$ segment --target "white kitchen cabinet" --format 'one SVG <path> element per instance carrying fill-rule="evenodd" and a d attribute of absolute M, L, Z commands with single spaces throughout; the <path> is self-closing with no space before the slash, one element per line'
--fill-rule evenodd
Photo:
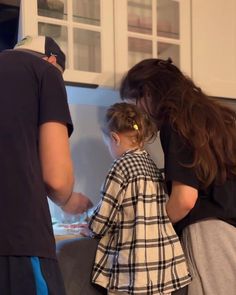
<path fill-rule="evenodd" d="M 161 58 L 166 59 L 170 56 L 174 63 L 184 71 L 187 75 L 191 75 L 191 11 L 190 0 L 114 0 L 115 22 L 115 58 L 116 80 L 116 87 L 119 86 L 120 81 L 124 73 L 132 66 L 143 59 L 150 58 Z"/>
<path fill-rule="evenodd" d="M 195 82 L 208 94 L 212 96 L 230 98 L 236 99 L 236 0 L 216 0 L 212 1 L 208 0 L 192 0 L 192 56 L 193 60 L 192 67 L 192 76 Z"/>
<path fill-rule="evenodd" d="M 21 0 L 21 28 L 20 37 L 32 34 L 48 35 L 54 38 L 66 53 L 67 57 L 66 70 L 64 74 L 65 81 L 79 83 L 94 84 L 107 87 L 118 88 L 121 78 L 128 69 L 136 63 L 145 58 L 154 57 L 166 58 L 171 57 L 176 65 L 180 67 L 189 76 L 191 72 L 191 52 L 190 0 Z"/>
<path fill-rule="evenodd" d="M 66 54 L 67 58 L 66 69 L 64 75 L 65 81 L 78 83 L 95 84 L 103 86 L 114 87 L 114 46 L 113 37 L 114 33 L 113 26 L 113 0 L 21 0 L 20 36 L 33 35 L 47 35 L 53 37 L 58 43 Z"/>

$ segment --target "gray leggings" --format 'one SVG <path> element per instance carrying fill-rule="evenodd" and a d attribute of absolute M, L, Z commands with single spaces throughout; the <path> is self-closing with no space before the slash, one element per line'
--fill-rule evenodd
<path fill-rule="evenodd" d="M 192 224 L 185 229 L 183 233 L 183 243 L 186 256 L 193 279 L 188 288 L 188 295 L 236 295 L 236 250 L 235 252 L 236 245 L 236 228 L 233 226 L 219 219 L 206 219 L 199 222 Z"/>

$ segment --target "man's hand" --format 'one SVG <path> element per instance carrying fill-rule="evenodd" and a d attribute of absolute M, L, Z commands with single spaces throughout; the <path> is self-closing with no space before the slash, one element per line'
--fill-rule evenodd
<path fill-rule="evenodd" d="M 65 212 L 71 214 L 81 214 L 83 213 L 92 207 L 93 207 L 93 204 L 89 197 L 79 192 L 73 192 L 66 204 L 60 208 Z"/>
<path fill-rule="evenodd" d="M 80 235 L 84 237 L 91 237 L 92 239 L 93 235 L 92 231 L 88 228 L 88 224 L 81 224 L 80 229 Z"/>

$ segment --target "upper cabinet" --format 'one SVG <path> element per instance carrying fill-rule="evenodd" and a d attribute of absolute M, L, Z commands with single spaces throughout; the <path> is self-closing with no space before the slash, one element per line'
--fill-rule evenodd
<path fill-rule="evenodd" d="M 190 0 L 114 0 L 115 22 L 115 58 L 116 80 L 116 86 L 118 86 L 122 76 L 132 66 L 143 59 L 150 58 L 161 58 L 166 59 L 170 56 L 174 63 L 184 71 L 187 75 L 191 75 L 191 35 Z"/>
<path fill-rule="evenodd" d="M 114 87 L 114 46 L 113 37 L 114 33 L 113 28 L 113 1 L 109 0 L 21 0 L 21 29 L 20 33 L 21 37 L 28 35 L 46 35 L 50 36 L 56 40 L 66 54 L 67 57 L 66 68 L 64 75 L 64 80 L 70 82 L 103 85 L 110 87 Z"/>
<path fill-rule="evenodd" d="M 204 0 L 192 0 L 192 72 L 192 76 L 195 82 L 208 94 L 212 96 L 230 98 L 236 99 L 236 0 L 229 0 L 225 1 L 221 0 L 208 1 Z"/>
<path fill-rule="evenodd" d="M 124 73 L 132 66 L 143 59 L 153 57 L 167 58 L 171 57 L 174 63 L 190 76 L 191 71 L 191 37 L 190 0 L 29 0 L 21 0 L 21 37 L 29 34 L 49 35 L 57 41 L 67 55 L 67 62 L 64 77 L 65 81 L 90 84 L 95 84 L 108 87 L 117 88 Z"/>

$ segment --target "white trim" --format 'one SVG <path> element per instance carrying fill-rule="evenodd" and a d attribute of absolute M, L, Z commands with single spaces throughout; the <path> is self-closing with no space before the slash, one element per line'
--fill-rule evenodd
<path fill-rule="evenodd" d="M 158 39 L 156 38 L 157 34 L 157 24 L 156 26 L 157 22 L 157 0 L 152 0 L 152 27 L 153 31 L 152 32 L 152 36 L 154 40 L 152 43 L 152 53 L 154 58 L 157 58 L 158 47 L 158 43 L 156 41 L 155 43 L 155 38 Z"/>
<path fill-rule="evenodd" d="M 128 34 L 127 30 L 128 26 L 127 17 L 127 0 L 114 0 L 114 6 L 115 40 L 115 88 L 118 88 L 123 75 L 127 71 L 128 63 Z"/>
<path fill-rule="evenodd" d="M 68 32 L 68 61 L 69 69 L 67 70 L 73 70 L 74 59 L 74 55 L 73 38 L 73 33 L 72 16 L 73 10 L 72 5 L 72 1 L 67 1 L 67 10 L 68 14 L 67 14 Z"/>
<path fill-rule="evenodd" d="M 181 0 L 180 2 L 179 0 L 180 10 L 180 61 L 180 67 L 183 72 L 189 76 L 192 76 L 192 70 L 191 66 L 192 64 L 191 43 L 192 38 L 191 31 L 191 0 Z"/>

